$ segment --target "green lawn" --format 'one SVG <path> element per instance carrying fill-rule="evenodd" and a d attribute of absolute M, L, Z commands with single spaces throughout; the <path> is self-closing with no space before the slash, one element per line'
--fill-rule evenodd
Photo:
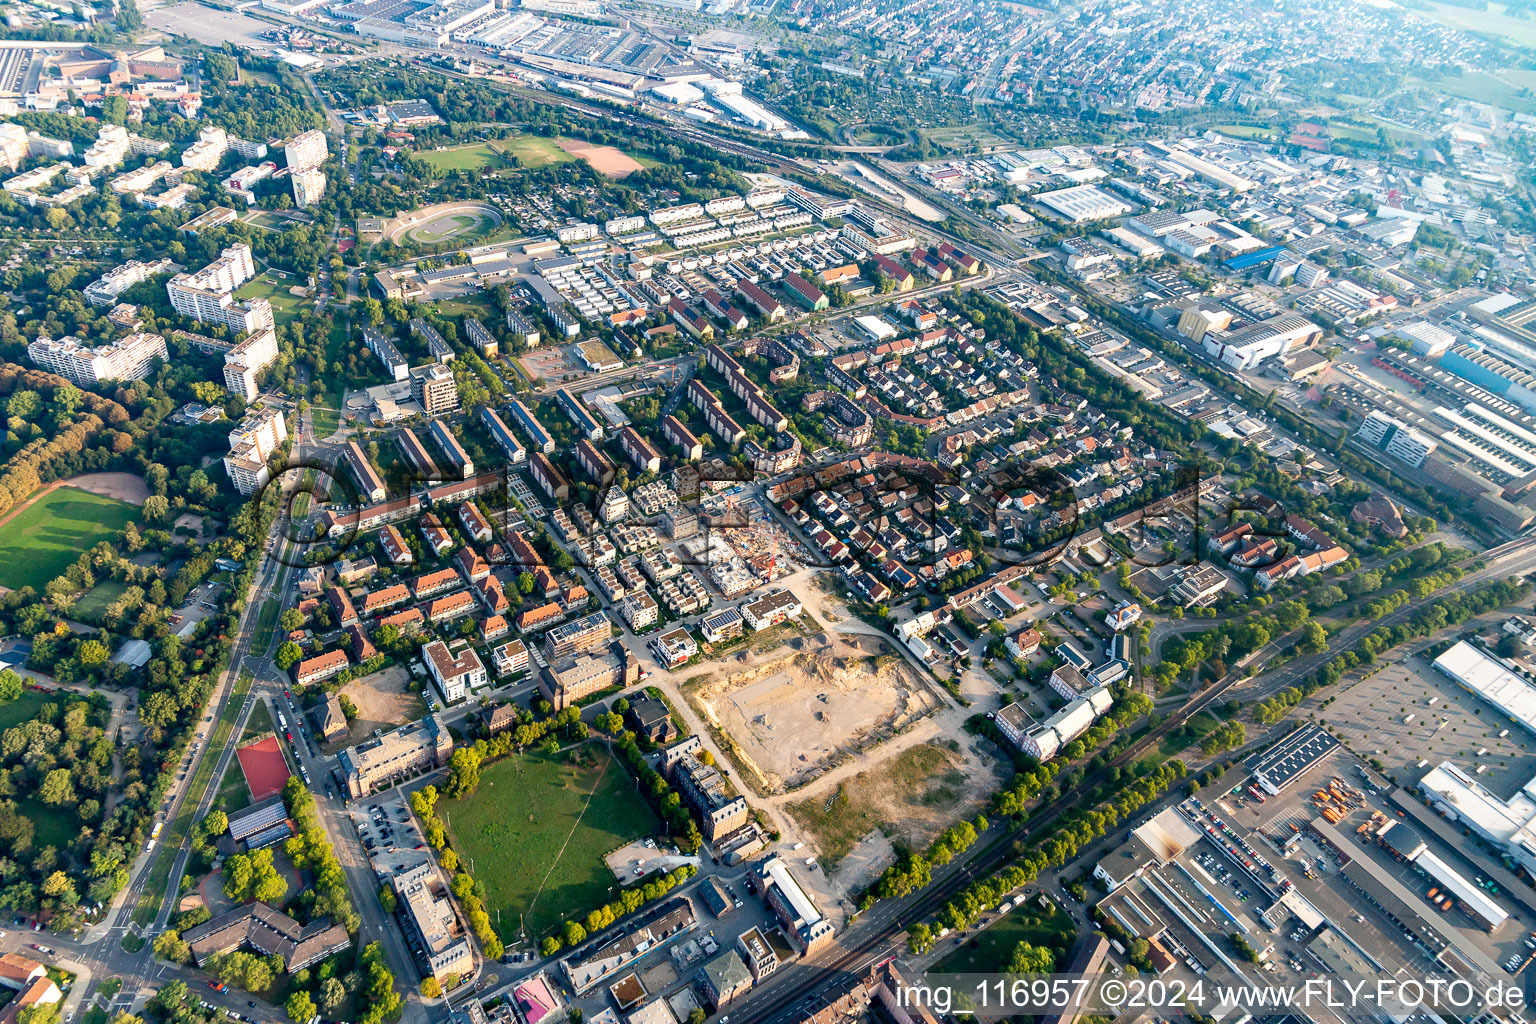
<path fill-rule="evenodd" d="M 39 850 L 49 845 L 62 851 L 79 836 L 82 825 L 79 817 L 72 809 L 51 807 L 34 796 L 28 796 L 17 800 L 19 813 L 30 820 L 35 827 L 33 848 Z"/>
<path fill-rule="evenodd" d="M 75 620 L 89 624 L 100 625 L 100 618 L 110 604 L 120 598 L 127 589 L 127 583 L 115 580 L 105 580 L 87 593 L 77 602 L 72 616 Z"/>
<path fill-rule="evenodd" d="M 488 893 L 488 908 L 494 920 L 500 910 L 500 932 L 509 944 L 516 936 L 520 914 L 530 937 L 541 936 L 569 914 L 584 915 L 617 891 L 616 879 L 603 861 L 604 854 L 632 840 L 657 833 L 658 822 L 628 771 L 596 743 L 580 749 L 597 758 L 595 767 L 573 766 L 569 753 L 552 759 L 540 754 L 513 755 L 483 769 L 478 790 L 466 799 L 439 802 L 438 814 L 446 819 L 453 847 L 465 863 L 473 861 L 474 874 Z"/>
<path fill-rule="evenodd" d="M 41 591 L 46 584 L 61 574 L 85 551 L 100 541 L 114 538 L 138 513 L 137 506 L 72 487 L 61 487 L 42 496 L 0 527 L 0 585 L 13 589 L 31 586 Z"/>
<path fill-rule="evenodd" d="M 1521 93 L 1531 84 L 1518 72 L 1500 71 L 1495 73 L 1475 72 L 1458 76 L 1450 75 L 1430 80 L 1410 79 L 1414 83 L 1419 83 L 1448 94 L 1473 101 L 1498 106 L 1517 113 L 1536 113 L 1536 96 Z"/>
<path fill-rule="evenodd" d="M 1215 131 L 1234 138 L 1255 139 L 1266 139 L 1274 134 L 1273 129 L 1253 125 L 1231 124 L 1218 124 L 1211 127 Z"/>
<path fill-rule="evenodd" d="M 1529 20 L 1508 15 L 1503 4 L 1491 3 L 1484 9 L 1439 2 L 1430 2 L 1421 9 L 1425 15 L 1444 24 L 1476 34 L 1498 37 L 1516 46 L 1536 50 L 1536 24 Z"/>
<path fill-rule="evenodd" d="M 19 814 L 32 821 L 35 828 L 33 848 L 39 850 L 46 846 L 53 846 L 59 849 L 65 848 L 79 835 L 81 823 L 77 815 L 68 808 L 56 808 L 45 804 L 34 795 L 24 795 L 17 798 Z M 0 732 L 9 729 L 35 717 L 44 705 L 51 699 L 51 695 L 28 689 L 17 700 L 0 704 Z"/>
<path fill-rule="evenodd" d="M 1018 944 L 1025 941 L 1037 946 L 1049 946 L 1056 951 L 1057 970 L 1065 970 L 1069 962 L 1067 955 L 1075 930 L 1069 916 L 1053 908 L 1048 914 L 1035 901 L 1036 897 L 1027 901 L 979 933 L 965 939 L 962 945 L 955 946 L 956 938 L 953 934 L 938 941 L 955 949 L 937 965 L 936 973 L 996 973 L 1006 969 Z"/>
<path fill-rule="evenodd" d="M 251 651 L 257 655 L 265 653 L 274 633 L 281 607 L 277 600 L 269 598 L 263 604 L 259 611 L 256 625 L 253 634 Z"/>
<path fill-rule="evenodd" d="M 302 306 L 307 300 L 289 294 L 289 288 L 305 284 L 302 279 L 273 270 L 267 270 L 238 289 L 234 296 L 239 299 L 264 298 L 272 305 L 275 321 L 285 323 L 297 317 Z"/>
<path fill-rule="evenodd" d="M 15 701 L 0 704 L 0 733 L 36 716 L 41 707 L 49 700 L 49 695 L 36 690 L 23 690 L 22 696 Z"/>
<path fill-rule="evenodd" d="M 531 135 L 519 135 L 509 139 L 495 140 L 431 152 L 420 152 L 417 156 L 434 167 L 447 171 L 458 170 L 481 171 L 501 168 L 512 169 L 512 164 L 503 162 L 503 154 L 509 154 L 515 159 L 517 168 L 534 169 L 572 161 L 575 157 L 561 149 L 553 139 Z"/>

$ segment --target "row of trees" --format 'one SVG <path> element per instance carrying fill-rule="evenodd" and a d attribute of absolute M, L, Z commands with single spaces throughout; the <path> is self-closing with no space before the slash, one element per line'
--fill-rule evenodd
<path fill-rule="evenodd" d="M 1263 724 L 1271 724 L 1284 718 L 1290 709 L 1317 691 L 1336 682 L 1353 669 L 1374 664 L 1381 655 L 1405 642 L 1432 635 L 1447 627 L 1459 625 L 1476 616 L 1514 604 L 1531 594 L 1531 584 L 1512 578 L 1483 586 L 1464 594 L 1454 594 L 1432 602 L 1411 615 L 1406 621 L 1392 626 L 1380 626 L 1306 676 L 1299 685 L 1288 687 L 1254 706 L 1253 719 Z"/>
<path fill-rule="evenodd" d="M 1047 836 L 1030 849 L 1021 850 L 1013 862 L 994 875 L 972 882 L 936 914 L 936 924 L 954 931 L 968 926 L 1020 886 L 1034 882 L 1042 872 L 1063 866 L 1093 843 L 1150 803 L 1158 799 L 1187 774 L 1183 761 L 1171 760 L 1154 768 L 1143 764 L 1143 774 L 1087 809 L 1067 812 Z M 920 922 L 909 929 L 909 946 L 914 953 L 927 952 L 935 939 L 933 927 Z"/>

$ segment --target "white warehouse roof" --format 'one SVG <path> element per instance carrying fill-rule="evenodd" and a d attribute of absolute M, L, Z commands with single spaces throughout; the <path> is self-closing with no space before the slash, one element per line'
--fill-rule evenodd
<path fill-rule="evenodd" d="M 1509 914 L 1482 890 L 1466 879 L 1433 853 L 1425 851 L 1416 858 L 1413 863 L 1451 893 L 1478 917 L 1490 931 L 1496 928 L 1508 918 Z"/>
<path fill-rule="evenodd" d="M 1536 734 L 1536 688 L 1504 664 L 1466 641 L 1460 641 L 1435 660 L 1434 667 L 1452 678 L 1505 715 L 1531 732 Z"/>

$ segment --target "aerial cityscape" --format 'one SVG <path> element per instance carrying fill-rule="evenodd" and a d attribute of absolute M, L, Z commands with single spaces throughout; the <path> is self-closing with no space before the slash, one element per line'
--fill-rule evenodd
<path fill-rule="evenodd" d="M 1536 15 L 1525 0 L 1061 0 L 1039 6 L 1000 0 L 0 0 L 0 1024 L 936 1024 L 972 1020 L 1527 1024 L 1536 987 Z"/>

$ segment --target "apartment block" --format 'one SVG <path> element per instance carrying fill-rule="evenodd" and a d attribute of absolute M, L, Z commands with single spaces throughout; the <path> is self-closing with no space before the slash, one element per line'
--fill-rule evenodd
<path fill-rule="evenodd" d="M 451 704 L 463 700 L 469 690 L 486 685 L 488 676 L 485 669 L 474 649 L 467 646 L 456 656 L 452 654 L 446 644 L 439 640 L 435 640 L 424 646 L 422 653 L 424 661 L 446 703 Z"/>
<path fill-rule="evenodd" d="M 444 766 L 453 748 L 452 736 L 440 716 L 432 715 L 419 721 L 399 728 L 341 752 L 338 756 L 338 765 L 345 779 L 349 796 L 354 799 L 367 795 L 417 772 Z"/>
<path fill-rule="evenodd" d="M 44 370 L 55 373 L 83 386 L 92 386 L 105 381 L 129 381 L 142 379 L 148 375 L 156 360 L 166 361 L 168 354 L 163 335 L 139 332 L 99 346 L 91 346 L 72 336 L 56 339 L 40 337 L 28 346 L 28 356 L 33 363 Z"/>

